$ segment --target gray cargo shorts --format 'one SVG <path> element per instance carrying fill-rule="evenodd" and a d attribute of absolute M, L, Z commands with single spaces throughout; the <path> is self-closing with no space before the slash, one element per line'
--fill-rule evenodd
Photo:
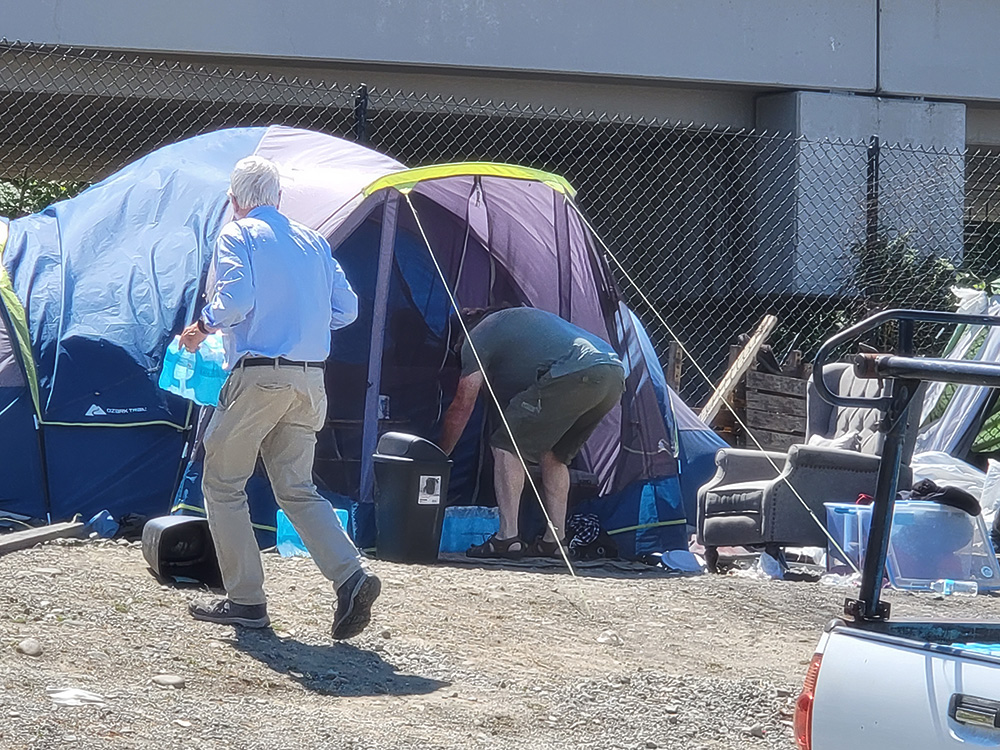
<path fill-rule="evenodd" d="M 552 451 L 558 460 L 569 465 L 603 418 L 620 401 L 625 389 L 624 369 L 618 365 L 600 364 L 583 370 L 553 378 L 547 373 L 541 376 L 537 382 L 513 397 L 503 412 L 521 454 L 528 461 L 537 464 L 544 453 Z M 492 446 L 512 453 L 516 452 L 506 427 L 501 422 L 491 434 L 490 442 Z"/>

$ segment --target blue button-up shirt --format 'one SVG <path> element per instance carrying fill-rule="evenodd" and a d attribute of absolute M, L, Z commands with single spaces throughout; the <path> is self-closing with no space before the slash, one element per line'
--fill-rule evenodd
<path fill-rule="evenodd" d="M 208 302 L 201 315 L 208 326 L 222 329 L 226 352 L 225 369 L 230 369 L 244 355 L 288 358 L 301 361 L 324 361 L 330 353 L 330 331 L 351 324 L 357 317 L 357 298 L 325 239 L 314 231 L 287 218 L 274 207 L 262 206 L 252 210 L 246 218 L 226 224 L 217 240 L 213 262 L 215 284 L 207 291 Z"/>

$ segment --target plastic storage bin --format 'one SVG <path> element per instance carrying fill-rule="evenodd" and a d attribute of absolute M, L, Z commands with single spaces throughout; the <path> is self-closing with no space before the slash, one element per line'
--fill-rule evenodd
<path fill-rule="evenodd" d="M 861 569 L 870 528 L 871 512 L 870 506 L 841 503 L 825 503 L 827 528 L 831 535 L 858 569 Z M 844 555 L 840 553 L 834 545 L 828 542 L 827 561 L 827 570 L 832 573 L 849 574 L 853 571 Z"/>
<path fill-rule="evenodd" d="M 438 446 L 420 437 L 390 431 L 381 437 L 374 455 L 375 489 L 376 551 L 378 558 L 399 562 L 432 562 L 437 559 L 441 537 L 443 519 L 452 462 Z"/>
<path fill-rule="evenodd" d="M 931 591 L 931 583 L 938 580 L 975 581 L 980 591 L 1000 589 L 1000 569 L 982 516 L 973 517 L 958 509 L 930 501 L 896 501 L 886 567 L 890 583 L 894 588 Z M 859 568 L 863 563 L 871 522 L 871 507 L 845 504 L 826 504 L 828 529 Z M 846 572 L 850 569 L 831 544 L 828 553 L 828 568 L 833 572 Z"/>
<path fill-rule="evenodd" d="M 453 506 L 445 509 L 439 549 L 439 553 L 463 553 L 472 546 L 481 544 L 488 538 L 499 531 L 499 513 L 497 507 L 473 506 Z"/>
<path fill-rule="evenodd" d="M 225 356 L 221 333 L 215 333 L 207 336 L 195 353 L 189 352 L 180 346 L 178 336 L 169 344 L 165 354 L 158 382 L 159 387 L 201 405 L 213 406 L 217 405 L 220 392 L 228 376 L 223 366 Z"/>
<path fill-rule="evenodd" d="M 276 546 L 280 556 L 285 557 L 311 557 L 300 536 L 283 510 L 279 509 L 276 516 Z M 335 508 L 335 513 L 342 528 L 349 531 L 349 513 L 346 509 Z"/>

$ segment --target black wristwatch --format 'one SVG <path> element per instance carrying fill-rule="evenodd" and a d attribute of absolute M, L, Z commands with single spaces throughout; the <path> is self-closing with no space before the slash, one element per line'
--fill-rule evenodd
<path fill-rule="evenodd" d="M 199 317 L 196 322 L 197 329 L 204 334 L 208 335 L 212 333 L 207 327 L 202 319 Z"/>

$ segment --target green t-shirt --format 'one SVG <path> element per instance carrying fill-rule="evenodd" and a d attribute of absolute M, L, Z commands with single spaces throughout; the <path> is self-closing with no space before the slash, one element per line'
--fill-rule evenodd
<path fill-rule="evenodd" d="M 484 318 L 470 333 L 471 345 L 468 339 L 463 346 L 461 356 L 463 376 L 478 371 L 480 367 L 472 350 L 473 344 L 499 400 L 505 404 L 514 396 L 532 385 L 546 372 L 554 378 L 583 370 L 596 365 L 611 364 L 622 367 L 621 359 L 607 342 L 551 313 L 531 307 L 518 307 L 499 311 Z"/>

